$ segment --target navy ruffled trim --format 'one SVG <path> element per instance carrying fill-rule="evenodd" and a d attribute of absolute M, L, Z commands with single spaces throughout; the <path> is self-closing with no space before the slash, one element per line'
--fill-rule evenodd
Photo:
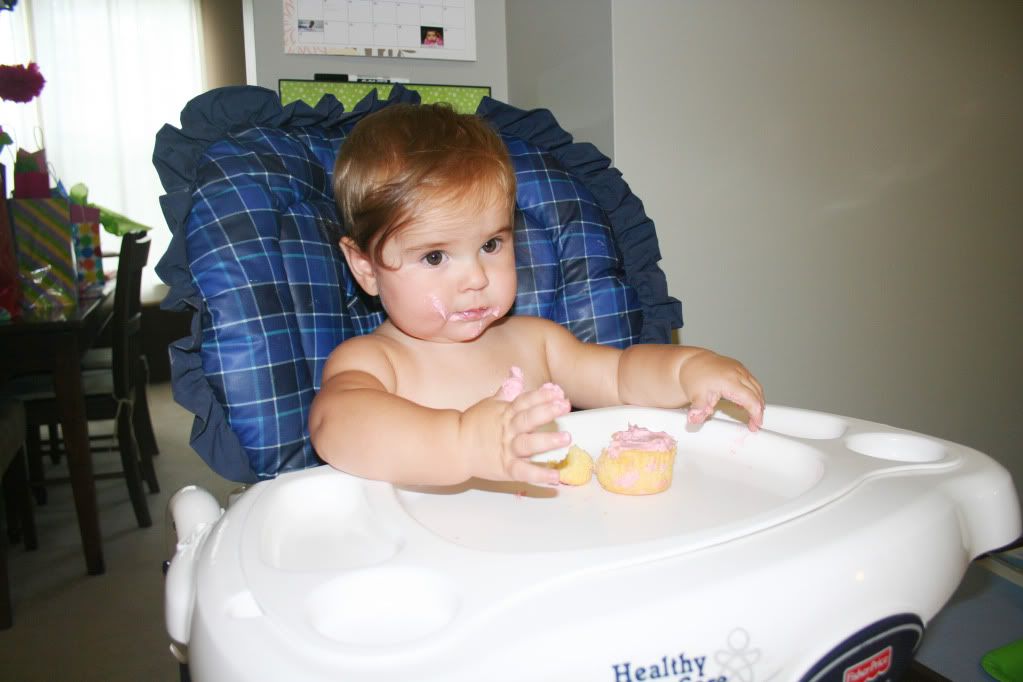
<path fill-rule="evenodd" d="M 492 124 L 499 132 L 517 137 L 548 152 L 588 189 L 608 216 L 624 260 L 626 281 L 636 290 L 643 310 L 643 323 L 639 343 L 670 343 L 672 330 L 683 325 L 681 303 L 668 295 L 666 277 L 657 264 L 661 257 L 653 222 L 646 216 L 642 203 L 632 192 L 619 171 L 610 165 L 610 160 L 589 143 L 574 143 L 571 135 L 560 127 L 550 111 L 543 109 L 524 111 L 485 96 L 476 112 Z"/>
<path fill-rule="evenodd" d="M 167 194 L 160 198 L 161 206 L 172 236 L 168 250 L 156 266 L 156 272 L 170 288 L 160 307 L 167 310 L 194 312 L 190 336 L 172 343 L 169 347 L 174 397 L 176 401 L 195 415 L 190 441 L 191 446 L 221 477 L 240 482 L 256 482 L 259 478 L 249 465 L 248 456 L 227 421 L 225 410 L 215 397 L 203 371 L 201 359 L 201 297 L 192 280 L 186 253 L 186 224 L 193 205 L 196 172 L 208 147 L 233 131 L 258 126 L 277 128 L 321 127 L 332 128 L 350 123 L 367 114 L 397 102 L 419 103 L 419 94 L 396 85 L 386 100 L 380 100 L 375 89 L 349 112 L 331 95 L 324 96 L 314 108 L 299 100 L 282 107 L 277 93 L 268 89 L 250 86 L 233 86 L 212 90 L 191 100 L 181 112 L 181 129 L 166 124 L 156 135 L 153 161 Z"/>

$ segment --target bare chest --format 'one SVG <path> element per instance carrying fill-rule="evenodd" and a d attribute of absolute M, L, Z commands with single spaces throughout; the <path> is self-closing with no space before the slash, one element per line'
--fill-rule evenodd
<path fill-rule="evenodd" d="M 435 408 L 463 410 L 485 398 L 494 396 L 508 377 L 513 366 L 522 369 L 526 390 L 535 389 L 551 379 L 541 352 L 526 348 L 495 344 L 491 347 L 462 344 L 451 348 L 442 348 L 430 354 L 403 354 L 396 359 L 400 364 L 396 367 L 398 378 L 396 394 L 422 405 Z"/>

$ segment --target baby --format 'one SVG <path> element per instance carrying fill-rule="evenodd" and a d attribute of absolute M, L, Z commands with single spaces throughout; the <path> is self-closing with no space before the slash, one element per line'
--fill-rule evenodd
<path fill-rule="evenodd" d="M 761 426 L 764 403 L 761 385 L 740 362 L 700 348 L 671 345 L 634 345 L 624 350 L 581 342 L 560 325 L 546 319 L 508 314 L 516 297 L 516 275 L 513 244 L 514 174 L 504 143 L 484 121 L 440 105 L 392 105 L 359 121 L 344 144 L 335 166 L 334 189 L 345 227 L 339 245 L 354 277 L 364 291 L 379 298 L 388 318 L 374 332 L 344 341 L 326 360 L 321 387 L 310 412 L 310 434 L 317 453 L 332 466 L 358 476 L 401 484 L 457 484 L 472 477 L 555 485 L 559 472 L 529 461 L 533 455 L 570 444 L 570 434 L 539 428 L 571 410 L 626 404 L 671 408 L 689 405 L 689 422 L 704 422 L 722 397 L 746 409 L 751 431 Z M 515 391 L 504 385 L 514 366 Z"/>

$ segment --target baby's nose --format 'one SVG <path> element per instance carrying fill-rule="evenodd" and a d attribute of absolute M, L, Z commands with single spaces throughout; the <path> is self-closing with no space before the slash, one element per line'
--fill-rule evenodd
<path fill-rule="evenodd" d="M 463 284 L 464 288 L 472 290 L 481 289 L 487 286 L 489 282 L 485 269 L 482 264 L 478 259 L 473 259 L 467 266 L 463 279 Z"/>

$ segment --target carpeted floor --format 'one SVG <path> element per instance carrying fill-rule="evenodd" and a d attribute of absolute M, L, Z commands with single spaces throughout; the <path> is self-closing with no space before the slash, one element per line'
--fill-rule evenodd
<path fill-rule="evenodd" d="M 165 513 L 168 498 L 184 485 L 195 483 L 207 488 L 223 503 L 237 484 L 218 478 L 188 446 L 192 417 L 172 401 L 169 384 L 150 386 L 150 405 L 161 454 L 155 460 L 161 492 L 148 497 L 153 526 L 145 530 L 137 527 L 122 479 L 96 482 L 107 572 L 100 576 L 87 576 L 70 491 L 67 485 L 49 487 L 49 503 L 36 509 L 40 549 L 27 553 L 21 545 L 8 548 L 14 627 L 0 633 L 0 680 L 16 682 L 142 682 L 178 681 L 178 666 L 168 650 L 169 641 L 163 624 L 162 562 L 170 556 L 174 541 Z M 94 453 L 95 470 L 108 472 L 119 467 L 116 453 Z M 98 431 L 108 427 L 100 422 Z"/>

